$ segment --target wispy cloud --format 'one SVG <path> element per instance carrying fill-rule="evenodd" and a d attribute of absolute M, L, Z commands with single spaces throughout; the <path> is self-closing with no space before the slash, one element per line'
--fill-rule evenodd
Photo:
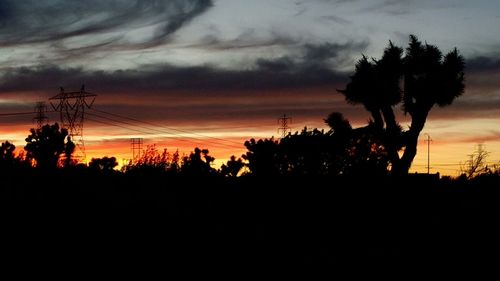
<path fill-rule="evenodd" d="M 406 15 L 416 13 L 426 9 L 439 9 L 452 7 L 457 4 L 450 1 L 447 2 L 443 1 L 421 0 L 380 0 L 373 2 L 377 2 L 369 5 L 363 8 L 364 11 L 377 11 L 396 16 L 401 15 Z"/>
<path fill-rule="evenodd" d="M 0 46 L 7 46 L 31 43 L 52 42 L 78 36 L 93 35 L 101 33 L 110 33 L 115 32 L 122 35 L 125 41 L 126 34 L 137 29 L 152 28 L 149 35 L 143 37 L 143 41 L 138 43 L 148 43 L 153 44 L 165 39 L 191 20 L 205 11 L 213 5 L 211 0 L 146 0 L 136 1 L 114 0 L 105 1 L 95 0 L 78 1 L 74 0 L 56 0 L 52 1 L 28 0 L 21 1 L 11 0 L 2 0 L 0 4 Z"/>

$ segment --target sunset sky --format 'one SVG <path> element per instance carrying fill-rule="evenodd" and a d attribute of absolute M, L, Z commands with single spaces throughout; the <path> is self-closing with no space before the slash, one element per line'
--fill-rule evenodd
<path fill-rule="evenodd" d="M 465 161 L 478 143 L 491 153 L 488 162 L 493 163 L 500 161 L 500 38 L 497 31 L 500 26 L 500 1 L 432 0 L 180 0 L 0 0 L 0 141 L 9 140 L 21 148 L 33 122 L 33 115 L 8 115 L 4 114 L 32 111 L 36 101 L 46 101 L 59 93 L 59 86 L 68 91 L 78 91 L 82 84 L 97 97 L 84 125 L 84 133 L 87 157 L 116 156 L 119 160 L 131 157 L 130 138 L 144 137 L 144 146 L 156 144 L 157 148 L 188 153 L 196 146 L 208 148 L 219 164 L 233 154 L 240 156 L 245 150 L 243 143 L 247 139 L 277 136 L 277 119 L 284 114 L 293 118 L 291 126 L 294 131 L 304 128 L 327 128 L 323 121 L 332 110 L 343 113 L 355 127 L 365 125 L 370 116 L 362 107 L 349 105 L 336 90 L 344 87 L 353 71 L 355 61 L 364 54 L 378 59 L 389 40 L 405 48 L 410 34 L 415 34 L 423 41 L 437 45 L 444 53 L 456 47 L 466 59 L 466 93 L 451 106 L 444 108 L 433 108 L 421 136 L 413 171 L 426 171 L 427 155 L 426 134 L 431 136 L 431 171 L 457 176 L 458 164 Z M 58 114 L 48 113 L 50 123 L 58 121 Z M 407 129 L 409 119 L 400 115 L 402 126 Z"/>

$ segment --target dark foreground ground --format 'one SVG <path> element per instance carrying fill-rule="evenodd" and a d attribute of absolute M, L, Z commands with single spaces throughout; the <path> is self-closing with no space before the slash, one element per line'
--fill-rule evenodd
<path fill-rule="evenodd" d="M 327 277 L 335 276 L 339 270 L 348 270 L 353 277 L 360 272 L 405 272 L 409 275 L 434 269 L 459 272 L 466 269 L 479 270 L 496 268 L 498 262 L 500 209 L 500 179 L 492 178 L 471 182 L 455 182 L 423 178 L 387 179 L 291 178 L 267 179 L 205 179 L 111 175 L 93 176 L 80 174 L 74 175 L 14 177 L 5 176 L 0 192 L 0 206 L 3 257 L 16 264 L 46 263 L 45 269 L 77 268 L 74 272 L 103 268 L 125 272 L 137 270 L 148 272 L 159 269 L 167 276 L 174 269 L 186 268 L 185 274 L 206 270 L 223 272 L 238 269 L 242 276 L 267 269 L 291 273 L 304 268 L 328 269 Z"/>

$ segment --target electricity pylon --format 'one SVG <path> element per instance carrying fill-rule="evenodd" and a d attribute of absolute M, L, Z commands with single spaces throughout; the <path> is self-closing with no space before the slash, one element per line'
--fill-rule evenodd
<path fill-rule="evenodd" d="M 140 159 L 142 150 L 143 142 L 143 138 L 131 138 L 132 157 L 132 163 L 136 164 Z"/>
<path fill-rule="evenodd" d="M 71 92 L 65 92 L 61 86 L 60 89 L 60 93 L 57 95 L 49 99 L 54 110 L 60 113 L 60 118 L 61 126 L 67 129 L 70 137 L 76 146 L 78 152 L 75 153 L 75 158 L 78 158 L 85 163 L 85 151 L 83 135 L 83 125 L 85 117 L 85 108 L 90 109 L 94 102 L 97 95 L 85 91 L 84 84 L 79 91 Z"/>
<path fill-rule="evenodd" d="M 282 135 L 282 138 L 286 137 L 286 136 L 290 131 L 291 133 L 291 128 L 288 124 L 292 121 L 290 117 L 288 117 L 285 115 L 283 115 L 283 117 L 278 118 L 278 123 L 280 127 L 278 129 L 278 135 L 281 131 Z"/>
<path fill-rule="evenodd" d="M 36 122 L 38 130 L 39 129 L 43 126 L 43 124 L 48 122 L 48 118 L 46 115 L 47 110 L 46 103 L 42 101 L 38 102 L 36 102 L 35 109 L 35 117 L 33 118 L 33 122 Z"/>

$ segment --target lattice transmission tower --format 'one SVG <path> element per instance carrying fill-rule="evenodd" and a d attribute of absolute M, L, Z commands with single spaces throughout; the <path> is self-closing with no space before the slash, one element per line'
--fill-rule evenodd
<path fill-rule="evenodd" d="M 47 108 L 46 103 L 42 101 L 38 102 L 36 102 L 35 109 L 35 117 L 33 118 L 33 122 L 37 124 L 37 128 L 39 129 L 46 123 L 48 123 L 48 117 L 46 116 Z"/>
<path fill-rule="evenodd" d="M 278 118 L 278 124 L 279 126 L 278 130 L 278 134 L 281 132 L 283 138 L 287 136 L 287 134 L 291 132 L 291 128 L 289 125 L 292 121 L 292 119 L 291 118 L 286 116 L 287 115 L 283 115 L 283 117 Z"/>
<path fill-rule="evenodd" d="M 94 102 L 97 95 L 85 91 L 84 84 L 79 91 L 69 92 L 65 92 L 61 86 L 60 89 L 60 93 L 57 95 L 49 99 L 54 110 L 60 113 L 60 118 L 61 126 L 67 129 L 72 141 L 76 144 L 75 158 L 85 161 L 85 151 L 83 135 L 83 126 L 85 118 L 85 109 L 90 109 Z"/>
<path fill-rule="evenodd" d="M 143 138 L 131 138 L 132 159 L 132 163 L 136 164 L 140 159 L 142 150 L 143 150 Z"/>

